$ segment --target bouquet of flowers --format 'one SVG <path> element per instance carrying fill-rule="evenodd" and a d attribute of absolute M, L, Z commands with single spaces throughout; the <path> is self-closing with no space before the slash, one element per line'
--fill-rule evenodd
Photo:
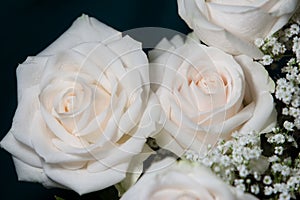
<path fill-rule="evenodd" d="M 79 17 L 68 30 L 51 45 L 36 56 L 30 57 L 17 67 L 18 90 L 18 104 L 11 130 L 0 143 L 3 148 L 12 154 L 19 180 L 43 183 L 45 187 L 56 187 L 73 190 L 80 195 L 116 186 L 118 193 L 113 194 L 123 200 L 144 199 L 217 199 L 221 200 L 292 199 L 300 199 L 300 39 L 300 14 L 297 10 L 300 4 L 298 0 L 221 1 L 217 0 L 178 0 L 178 13 L 192 30 L 189 35 L 177 34 L 170 39 L 164 38 L 147 53 L 143 49 L 144 41 L 140 42 L 86 15 Z M 144 30 L 137 33 L 147 36 L 157 33 L 158 29 Z"/>

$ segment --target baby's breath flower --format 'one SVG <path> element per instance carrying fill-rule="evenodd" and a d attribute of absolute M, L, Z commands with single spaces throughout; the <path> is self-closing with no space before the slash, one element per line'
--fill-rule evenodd
<path fill-rule="evenodd" d="M 291 198 L 290 194 L 288 193 L 281 193 L 279 196 L 279 200 L 290 200 Z"/>
<path fill-rule="evenodd" d="M 282 165 L 278 163 L 274 163 L 271 168 L 272 168 L 272 170 L 274 173 L 279 172 L 282 170 Z"/>
<path fill-rule="evenodd" d="M 288 115 L 289 113 L 289 109 L 285 107 L 285 108 L 282 109 L 282 114 L 284 115 Z"/>
<path fill-rule="evenodd" d="M 286 50 L 285 46 L 280 43 L 276 43 L 276 45 L 275 43 L 272 49 L 272 54 L 275 56 L 281 53 L 284 53 Z"/>
<path fill-rule="evenodd" d="M 280 160 L 278 156 L 276 155 L 272 155 L 274 156 L 269 157 L 268 161 L 269 159 L 269 162 L 278 162 L 276 161 Z"/>
<path fill-rule="evenodd" d="M 219 172 L 221 171 L 220 167 L 216 165 L 216 166 L 213 167 L 214 172 L 218 173 Z"/>
<path fill-rule="evenodd" d="M 288 190 L 286 186 L 286 184 L 282 183 L 277 183 L 273 184 L 273 191 L 276 195 L 276 193 L 288 192 Z"/>
<path fill-rule="evenodd" d="M 299 188 L 300 184 L 300 176 L 292 176 L 292 178 L 291 176 L 287 182 L 287 186 L 290 188 L 295 188 L 297 190 Z"/>
<path fill-rule="evenodd" d="M 239 172 L 240 177 L 245 178 L 249 173 L 249 171 L 248 171 L 246 166 L 245 165 L 241 165 L 236 168 L 240 171 Z"/>
<path fill-rule="evenodd" d="M 274 136 L 276 144 L 283 144 L 285 142 L 285 138 L 283 134 L 279 133 Z"/>
<path fill-rule="evenodd" d="M 273 188 L 270 186 L 265 186 L 264 189 L 264 194 L 268 196 L 272 194 L 273 192 Z"/>
<path fill-rule="evenodd" d="M 298 49 L 299 51 L 300 45 L 299 47 L 300 42 L 300 38 L 297 36 L 296 35 L 293 39 L 293 45 L 292 49 L 295 53 Z"/>
<path fill-rule="evenodd" d="M 296 36 L 297 37 L 294 37 L 293 41 L 293 45 L 292 49 L 293 51 L 296 55 L 297 61 L 300 61 L 300 38 Z"/>
<path fill-rule="evenodd" d="M 299 129 L 300 129 L 300 117 L 299 117 L 294 120 L 294 124 L 298 130 Z"/>
<path fill-rule="evenodd" d="M 264 43 L 264 40 L 262 38 L 258 38 L 254 40 L 256 41 L 254 42 L 257 47 L 261 47 Z"/>
<path fill-rule="evenodd" d="M 234 182 L 234 184 L 238 190 L 243 191 L 243 193 L 246 189 L 246 185 L 245 187 L 244 180 L 242 179 L 236 179 Z"/>
<path fill-rule="evenodd" d="M 293 24 L 290 26 L 290 30 L 293 35 L 297 35 L 298 34 L 300 30 L 299 25 L 295 24 Z"/>
<path fill-rule="evenodd" d="M 220 160 L 221 164 L 225 167 L 228 167 L 230 164 L 230 160 L 229 156 L 225 155 L 223 156 L 222 156 Z"/>
<path fill-rule="evenodd" d="M 246 179 L 246 183 L 249 184 L 251 183 L 251 179 L 247 178 L 249 179 Z"/>
<path fill-rule="evenodd" d="M 255 171 L 253 174 L 253 175 L 255 179 L 255 180 L 260 181 L 261 179 L 261 175 L 257 172 Z"/>
<path fill-rule="evenodd" d="M 286 121 L 285 121 L 283 125 L 285 129 L 289 131 L 293 131 L 294 125 L 292 122 Z"/>
<path fill-rule="evenodd" d="M 284 165 L 282 167 L 281 173 L 283 176 L 287 176 L 290 175 L 291 170 L 290 169 L 288 166 Z"/>
<path fill-rule="evenodd" d="M 277 80 L 277 83 L 275 95 L 277 99 L 282 100 L 285 104 L 289 104 L 292 99 L 293 95 L 293 93 L 295 90 L 295 89 L 292 83 L 288 82 L 287 81 L 286 79 L 282 78 L 281 78 Z"/>
<path fill-rule="evenodd" d="M 266 38 L 267 43 L 265 43 L 269 46 L 273 46 L 277 41 L 277 38 L 273 36 L 270 36 Z"/>
<path fill-rule="evenodd" d="M 272 57 L 269 55 L 264 55 L 261 61 L 261 64 L 266 65 L 270 65 L 273 61 Z"/>
<path fill-rule="evenodd" d="M 276 148 L 275 146 L 275 150 L 274 153 L 278 155 L 282 155 L 283 151 L 283 147 L 281 146 L 277 146 Z"/>
<path fill-rule="evenodd" d="M 289 115 L 294 117 L 295 118 L 299 117 L 300 115 L 300 109 L 299 108 L 291 107 L 290 107 L 289 111 Z"/>
<path fill-rule="evenodd" d="M 259 186 L 256 184 L 255 185 L 251 185 L 251 190 L 250 188 L 251 193 L 255 194 L 259 194 L 260 190 Z"/>
<path fill-rule="evenodd" d="M 267 176 L 264 176 L 263 181 L 264 184 L 266 185 L 270 185 L 272 183 L 272 179 L 269 175 L 265 175 Z"/>
<path fill-rule="evenodd" d="M 283 144 L 285 141 L 285 136 L 283 134 L 279 133 L 277 134 L 276 134 L 272 136 L 269 137 L 267 141 L 270 143 L 281 144 Z"/>
<path fill-rule="evenodd" d="M 285 32 L 285 37 L 288 38 L 292 37 L 293 35 L 292 31 L 290 30 L 292 29 L 287 29 L 283 32 Z"/>
<path fill-rule="evenodd" d="M 291 103 L 293 107 L 299 107 L 300 106 L 300 96 L 295 96 Z M 297 118 L 299 115 L 299 108 L 298 109 L 298 113 Z"/>

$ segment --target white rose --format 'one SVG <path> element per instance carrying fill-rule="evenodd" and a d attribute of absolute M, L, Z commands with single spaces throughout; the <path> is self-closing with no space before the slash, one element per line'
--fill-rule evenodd
<path fill-rule="evenodd" d="M 20 180 L 39 182 L 47 186 L 55 186 L 69 188 L 81 194 L 99 190 L 119 182 L 124 178 L 130 162 L 135 155 L 141 152 L 146 139 L 153 129 L 150 122 L 149 114 L 153 100 L 150 96 L 148 61 L 146 56 L 142 50 L 141 44 L 127 36 L 122 37 L 121 33 L 105 25 L 93 18 L 83 15 L 56 41 L 49 47 L 37 56 L 29 58 L 17 68 L 18 88 L 18 107 L 14 117 L 12 127 L 8 134 L 1 142 L 1 146 L 13 155 L 17 173 Z"/>
<path fill-rule="evenodd" d="M 193 165 L 184 161 L 176 162 L 175 160 L 171 166 L 170 164 L 171 160 L 169 158 L 160 162 L 153 164 L 145 174 L 140 178 L 138 182 L 129 189 L 121 198 L 121 200 L 184 200 L 208 199 L 215 200 L 258 200 L 253 195 L 240 192 L 226 184 L 208 169 L 198 165 Z"/>
<path fill-rule="evenodd" d="M 219 138 L 226 140 L 231 139 L 231 134 L 235 131 L 245 132 L 252 131 L 268 131 L 275 125 L 276 119 L 276 114 L 272 96 L 270 92 L 274 90 L 274 83 L 263 66 L 256 62 L 253 62 L 251 58 L 243 55 L 234 57 L 221 51 L 221 50 L 196 43 L 189 40 L 185 43 L 180 37 L 176 36 L 170 41 L 165 39 L 160 42 L 154 51 L 149 54 L 152 61 L 152 66 L 151 76 L 156 77 L 162 74 L 161 80 L 157 79 L 156 82 L 161 86 L 155 91 L 160 102 L 164 115 L 161 121 L 162 130 L 154 136 L 157 140 L 158 144 L 180 156 L 186 149 L 190 149 L 200 153 L 204 153 L 208 144 L 214 145 Z"/>
<path fill-rule="evenodd" d="M 299 0 L 250 0 L 252 1 L 239 0 L 178 0 L 178 7 L 180 15 L 185 21 L 195 32 L 199 38 L 201 40 L 208 45 L 215 46 L 224 51 L 234 55 L 238 55 L 242 53 L 255 58 L 259 58 L 263 55 L 260 51 L 254 44 L 255 39 L 260 38 L 264 38 L 274 33 L 286 24 L 299 4 Z"/>

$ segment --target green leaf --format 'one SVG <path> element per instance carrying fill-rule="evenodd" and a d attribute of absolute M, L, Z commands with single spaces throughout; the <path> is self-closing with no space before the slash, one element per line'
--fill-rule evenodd
<path fill-rule="evenodd" d="M 55 200 L 64 200 L 64 199 L 55 195 L 54 198 L 55 196 Z"/>

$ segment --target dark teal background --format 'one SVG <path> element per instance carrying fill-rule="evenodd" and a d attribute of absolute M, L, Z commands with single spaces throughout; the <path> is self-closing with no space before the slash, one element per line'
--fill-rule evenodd
<path fill-rule="evenodd" d="M 1 103 L 1 120 L 0 139 L 3 138 L 10 128 L 15 110 L 17 106 L 17 99 L 16 76 L 15 71 L 18 64 L 23 62 L 27 56 L 35 55 L 49 45 L 67 29 L 77 17 L 84 13 L 94 17 L 112 27 L 120 31 L 124 31 L 135 28 L 142 27 L 162 27 L 176 30 L 186 34 L 189 30 L 185 24 L 179 17 L 177 13 L 177 5 L 176 0 L 87 0 L 80 1 L 78 0 L 11 0 L 6 2 L 1 2 L 0 13 L 1 27 L 0 31 L 1 47 L 0 75 Z M 109 200 L 112 198 L 99 198 L 103 193 L 96 193 L 79 197 L 75 192 L 57 189 L 46 189 L 41 185 L 36 183 L 18 182 L 11 156 L 5 150 L 1 149 L 0 154 L 1 166 L 0 173 L 0 200 L 7 200 L 21 199 L 32 200 L 54 200 L 54 195 L 58 195 L 67 199 L 97 199 L 104 199 Z M 110 192 L 115 192 L 111 189 L 107 189 L 105 193 Z"/>

